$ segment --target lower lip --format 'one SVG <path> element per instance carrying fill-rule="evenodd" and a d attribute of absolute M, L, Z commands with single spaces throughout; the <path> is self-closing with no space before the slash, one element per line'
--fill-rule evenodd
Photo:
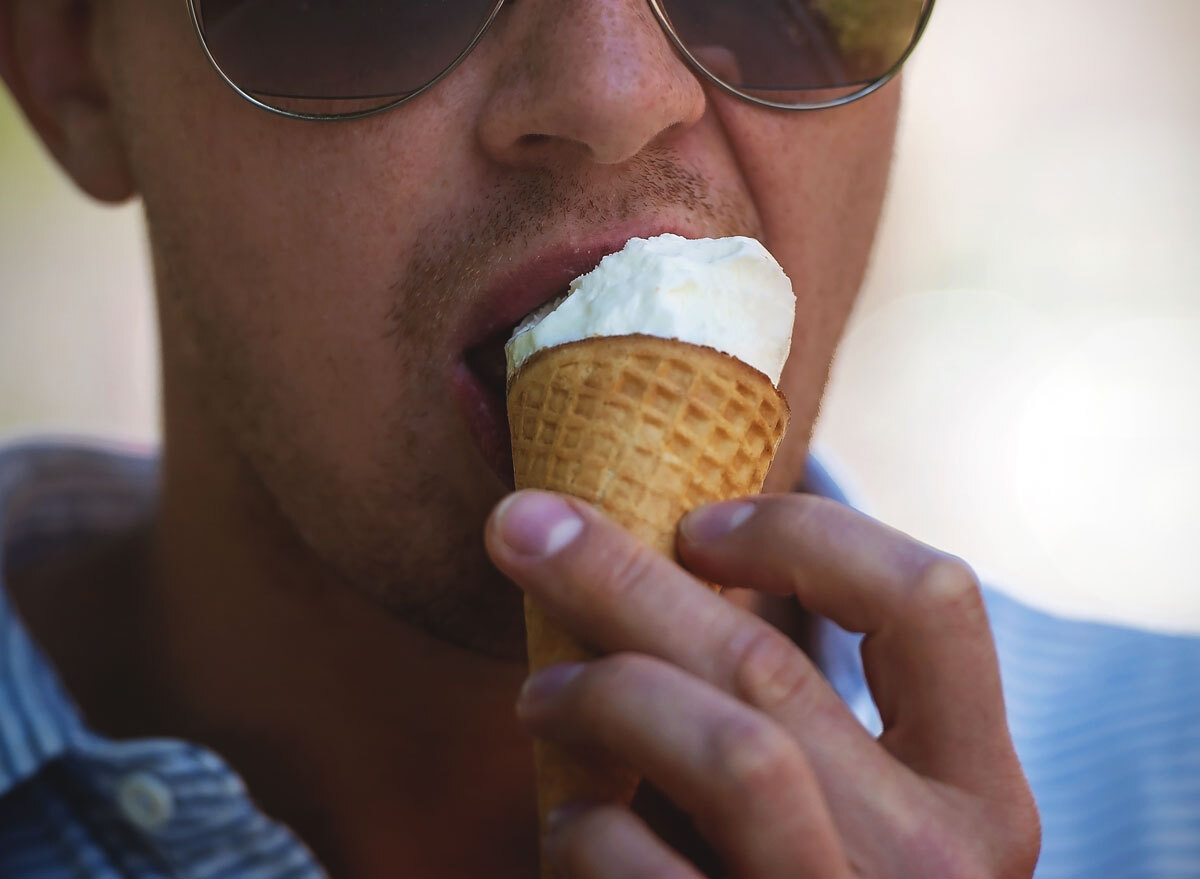
<path fill-rule="evenodd" d="M 512 489 L 514 484 L 510 434 L 505 404 L 503 400 L 485 386 L 465 363 L 460 362 L 455 369 L 452 385 L 464 419 L 482 457 L 505 485 Z"/>

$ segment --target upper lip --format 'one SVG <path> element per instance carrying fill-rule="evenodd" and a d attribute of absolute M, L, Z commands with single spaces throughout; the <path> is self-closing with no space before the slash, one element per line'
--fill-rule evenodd
<path fill-rule="evenodd" d="M 512 270 L 502 274 L 491 283 L 470 312 L 461 334 L 461 350 L 466 351 L 476 347 L 506 329 L 510 329 L 524 317 L 551 299 L 563 293 L 572 280 L 596 267 L 604 256 L 621 250 L 631 237 L 649 237 L 670 232 L 687 237 L 700 237 L 691 230 L 677 225 L 642 225 L 599 236 L 571 238 L 540 248 Z"/>

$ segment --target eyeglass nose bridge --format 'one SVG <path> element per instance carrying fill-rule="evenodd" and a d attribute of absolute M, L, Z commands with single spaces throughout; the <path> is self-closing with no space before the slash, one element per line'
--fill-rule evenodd
<path fill-rule="evenodd" d="M 740 90 L 713 73 L 682 40 L 660 0 L 646 0 L 652 14 L 675 49 L 698 76 L 730 95 L 755 105 L 778 110 L 801 111 L 829 109 L 856 101 L 880 89 L 896 76 L 918 44 L 929 22 L 936 0 L 924 0 L 921 18 L 905 51 L 888 71 L 859 90 L 822 101 L 801 103 L 778 102 Z M 189 14 L 204 56 L 226 85 L 251 104 L 276 115 L 308 121 L 352 121 L 384 113 L 415 99 L 431 89 L 448 76 L 471 54 L 495 21 L 503 7 L 516 0 L 496 0 L 472 38 L 459 54 L 436 76 L 410 93 L 376 107 L 351 112 L 332 114 L 307 113 L 274 106 L 257 97 L 232 79 L 214 56 L 204 35 L 204 30 L 196 0 L 186 0 Z"/>

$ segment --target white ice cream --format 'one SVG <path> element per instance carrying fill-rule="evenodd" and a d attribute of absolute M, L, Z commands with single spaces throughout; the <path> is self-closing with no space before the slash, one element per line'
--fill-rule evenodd
<path fill-rule="evenodd" d="M 524 360 L 538 350 L 591 337 L 640 333 L 708 346 L 729 354 L 766 374 L 777 387 L 789 351 L 796 300 L 790 282 L 780 266 L 759 241 L 745 237 L 694 240 L 667 233 L 650 239 L 632 238 L 622 251 L 604 257 L 594 270 L 574 280 L 565 296 L 531 314 L 519 325 L 506 345 L 507 373 L 510 379 Z"/>

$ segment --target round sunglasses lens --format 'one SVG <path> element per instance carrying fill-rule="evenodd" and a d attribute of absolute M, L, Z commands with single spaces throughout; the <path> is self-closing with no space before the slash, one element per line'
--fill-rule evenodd
<path fill-rule="evenodd" d="M 389 104 L 422 88 L 451 66 L 479 33 L 495 4 L 495 0 L 193 0 L 207 49 L 225 76 L 246 93 L 272 107 L 300 114 L 335 115 L 362 112 Z"/>
<path fill-rule="evenodd" d="M 919 33 L 928 0 L 658 0 L 681 42 L 712 75 L 739 91 L 761 99 L 786 104 L 819 103 L 838 100 L 859 91 L 884 77 L 904 56 Z"/>

